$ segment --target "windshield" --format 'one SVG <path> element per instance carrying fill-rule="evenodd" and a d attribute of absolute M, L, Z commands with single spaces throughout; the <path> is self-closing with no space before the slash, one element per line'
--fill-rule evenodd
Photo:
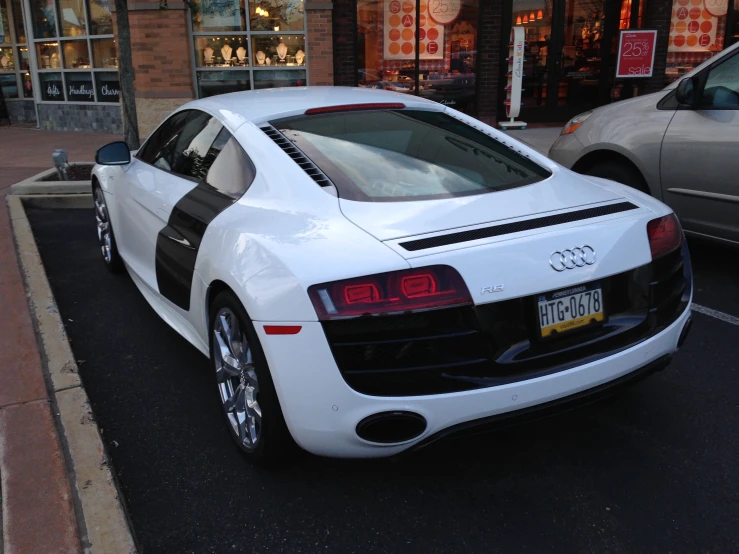
<path fill-rule="evenodd" d="M 336 184 L 340 198 L 363 201 L 395 201 L 445 198 L 498 191 L 530 184 L 550 176 L 550 172 L 484 134 L 442 112 L 415 110 L 373 110 L 302 116 L 275 121 L 271 123 L 309 157 Z"/>

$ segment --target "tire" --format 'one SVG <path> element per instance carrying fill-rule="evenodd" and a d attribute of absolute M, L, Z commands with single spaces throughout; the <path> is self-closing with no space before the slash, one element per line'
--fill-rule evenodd
<path fill-rule="evenodd" d="M 640 172 L 635 168 L 625 163 L 614 160 L 608 160 L 597 163 L 583 171 L 584 174 L 611 180 L 624 184 L 647 194 L 651 194 Z"/>
<path fill-rule="evenodd" d="M 263 466 L 279 465 L 287 460 L 294 443 L 285 422 L 266 359 L 253 325 L 242 305 L 233 292 L 227 290 L 218 294 L 213 301 L 210 310 L 210 363 L 223 413 L 229 430 L 237 446 L 250 462 Z"/>
<path fill-rule="evenodd" d="M 113 229 L 104 195 L 102 189 L 96 181 L 93 186 L 93 198 L 97 228 L 98 239 L 104 263 L 109 271 L 113 273 L 120 273 L 124 271 L 125 267 L 118 251 Z"/>

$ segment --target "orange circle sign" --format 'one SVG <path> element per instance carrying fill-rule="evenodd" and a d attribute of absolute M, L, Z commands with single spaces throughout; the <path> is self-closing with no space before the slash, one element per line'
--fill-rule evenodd
<path fill-rule="evenodd" d="M 428 11 L 431 18 L 440 25 L 447 25 L 455 21 L 459 16 L 461 9 L 461 0 L 428 0 Z"/>

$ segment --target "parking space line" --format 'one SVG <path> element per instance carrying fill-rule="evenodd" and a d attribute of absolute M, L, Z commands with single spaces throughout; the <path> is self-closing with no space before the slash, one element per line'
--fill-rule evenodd
<path fill-rule="evenodd" d="M 696 304 L 695 303 L 690 307 L 695 311 L 734 325 L 739 326 L 739 317 L 737 317 Z"/>

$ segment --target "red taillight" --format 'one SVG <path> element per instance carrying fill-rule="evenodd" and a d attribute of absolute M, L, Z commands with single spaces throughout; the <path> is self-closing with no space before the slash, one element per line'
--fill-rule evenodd
<path fill-rule="evenodd" d="M 294 335 L 299 333 L 303 326 L 287 325 L 264 325 L 264 330 L 267 335 Z"/>
<path fill-rule="evenodd" d="M 647 225 L 647 231 L 651 250 L 652 258 L 654 259 L 670 252 L 679 247 L 682 241 L 682 231 L 679 223 L 674 213 L 654 220 L 649 221 Z"/>
<path fill-rule="evenodd" d="M 404 109 L 406 106 L 402 103 L 365 103 L 361 104 L 353 104 L 330 106 L 307 109 L 304 115 L 311 115 L 331 113 L 351 111 L 372 110 L 383 110 Z"/>
<path fill-rule="evenodd" d="M 419 310 L 472 303 L 469 292 L 460 275 L 450 266 L 430 266 L 419 269 L 412 269 L 386 273 L 311 286 L 308 290 L 309 295 L 318 315 L 321 320 Z"/>

